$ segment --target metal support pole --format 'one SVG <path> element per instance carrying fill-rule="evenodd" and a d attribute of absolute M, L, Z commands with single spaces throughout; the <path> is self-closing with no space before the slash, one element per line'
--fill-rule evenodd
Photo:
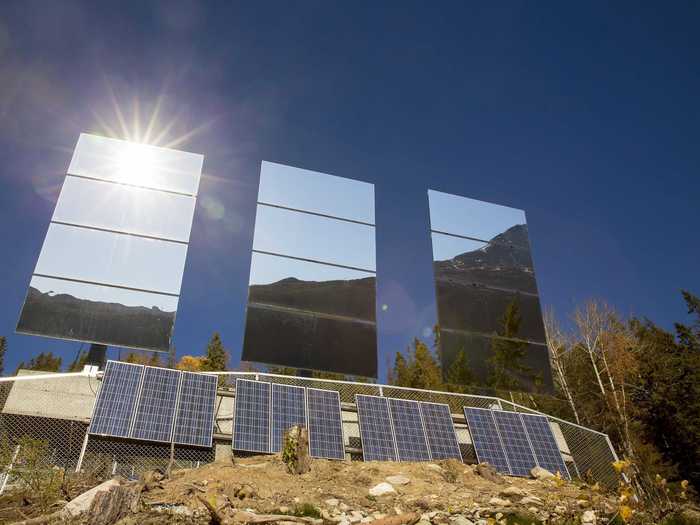
<path fill-rule="evenodd" d="M 3 494 L 13 466 L 17 458 L 20 449 L 20 445 L 17 445 L 10 463 L 7 467 L 5 474 L 4 474 L 2 483 L 0 486 L 0 495 Z"/>
<path fill-rule="evenodd" d="M 78 460 L 75 471 L 76 473 L 81 471 L 84 457 L 88 443 L 89 435 L 88 430 L 86 427 L 85 435 Z"/>

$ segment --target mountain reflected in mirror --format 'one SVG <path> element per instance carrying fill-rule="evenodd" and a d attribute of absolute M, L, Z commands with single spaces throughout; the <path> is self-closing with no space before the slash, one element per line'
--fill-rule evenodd
<path fill-rule="evenodd" d="M 17 326 L 17 332 L 51 337 L 92 342 L 115 346 L 132 347 L 168 352 L 178 301 L 176 297 L 40 277 L 33 277 Z"/>

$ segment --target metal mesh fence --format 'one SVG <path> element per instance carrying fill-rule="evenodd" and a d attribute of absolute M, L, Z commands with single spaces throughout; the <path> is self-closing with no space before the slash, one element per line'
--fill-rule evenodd
<path fill-rule="evenodd" d="M 86 376 L 0 382 L 0 437 L 16 446 L 24 435 L 47 442 L 47 461 L 68 471 L 77 467 L 94 475 L 107 477 L 116 474 L 129 478 L 137 477 L 146 470 L 167 467 L 170 455 L 170 445 L 92 436 L 85 437 L 100 381 Z M 191 468 L 214 461 L 216 454 L 230 450 L 230 435 L 232 430 L 235 380 L 241 378 L 338 391 L 342 402 L 345 442 L 351 459 L 361 459 L 359 429 L 354 403 L 356 394 L 379 395 L 397 398 L 448 404 L 452 412 L 458 439 L 464 460 L 469 463 L 477 461 L 463 413 L 463 407 L 495 408 L 541 414 L 548 417 L 572 477 L 587 480 L 593 480 L 610 489 L 617 488 L 618 477 L 612 465 L 617 457 L 606 435 L 548 415 L 533 409 L 495 397 L 407 388 L 383 385 L 258 373 L 227 372 L 220 374 L 220 389 L 215 408 L 215 446 L 211 449 L 176 446 L 174 468 Z M 3 479 L 0 474 L 0 493 L 3 488 Z"/>

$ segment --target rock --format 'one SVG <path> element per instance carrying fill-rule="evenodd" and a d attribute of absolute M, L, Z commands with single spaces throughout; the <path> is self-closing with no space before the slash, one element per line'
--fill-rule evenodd
<path fill-rule="evenodd" d="M 579 499 L 575 501 L 579 507 L 584 508 L 590 506 L 588 501 L 587 500 Z"/>
<path fill-rule="evenodd" d="M 340 511 L 345 512 L 349 510 L 349 506 L 343 502 L 341 502 L 338 506 L 338 507 Z"/>
<path fill-rule="evenodd" d="M 162 483 L 161 483 L 165 476 L 161 471 L 157 470 L 151 470 L 143 473 L 140 479 L 145 491 L 150 491 L 162 487 Z"/>
<path fill-rule="evenodd" d="M 394 493 L 396 492 L 391 484 L 386 482 L 382 482 L 369 489 L 369 493 L 371 496 L 378 497 L 385 495 Z"/>
<path fill-rule="evenodd" d="M 405 485 L 409 483 L 411 479 L 403 475 L 392 475 L 394 476 L 389 476 L 385 478 L 387 482 L 388 482 L 393 485 Z"/>
<path fill-rule="evenodd" d="M 346 518 L 351 524 L 359 523 L 362 519 L 363 518 L 362 514 L 357 513 L 357 511 L 353 511 L 351 515 Z"/>
<path fill-rule="evenodd" d="M 553 473 L 539 466 L 534 466 L 530 472 L 533 477 L 539 480 L 551 479 L 555 477 Z"/>
<path fill-rule="evenodd" d="M 545 503 L 539 498 L 535 496 L 529 495 L 526 496 L 520 500 L 520 503 L 524 505 L 537 505 L 541 506 Z"/>
<path fill-rule="evenodd" d="M 87 518 L 86 525 L 110 525 L 118 521 L 130 513 L 137 510 L 137 505 L 141 494 L 142 486 L 136 482 L 115 485 L 106 491 L 100 491 L 95 494 L 91 504 L 87 512 Z"/>
<path fill-rule="evenodd" d="M 566 507 L 559 505 L 558 505 L 554 507 L 554 512 L 558 514 L 562 514 L 566 513 Z"/>
<path fill-rule="evenodd" d="M 472 521 L 461 515 L 457 515 L 452 517 L 452 521 L 453 525 L 475 525 Z"/>
<path fill-rule="evenodd" d="M 427 463 L 425 464 L 426 468 L 433 470 L 437 472 L 442 473 L 443 471 L 442 467 L 434 463 Z"/>
<path fill-rule="evenodd" d="M 499 494 L 506 497 L 522 497 L 528 494 L 524 490 L 516 486 L 509 486 L 502 490 L 501 490 Z"/>
<path fill-rule="evenodd" d="M 488 463 L 479 463 L 476 468 L 476 472 L 482 477 L 487 480 L 497 484 L 506 484 L 506 480 L 499 474 L 497 472 L 495 468 Z"/>
<path fill-rule="evenodd" d="M 72 516 L 77 516 L 84 512 L 87 512 L 90 508 L 96 495 L 101 492 L 107 492 L 120 485 L 119 479 L 110 479 L 78 496 L 65 505 L 63 509 L 63 513 Z"/>
<path fill-rule="evenodd" d="M 597 522 L 596 516 L 594 511 L 590 510 L 587 510 L 582 514 L 581 519 L 581 523 L 585 525 L 595 525 Z"/>
<path fill-rule="evenodd" d="M 497 506 L 502 507 L 510 506 L 512 502 L 497 497 L 493 497 L 488 501 L 489 505 Z"/>
<path fill-rule="evenodd" d="M 325 504 L 330 507 L 335 507 L 339 505 L 339 500 L 335 498 L 329 498 L 324 501 Z"/>
<path fill-rule="evenodd" d="M 360 523 L 369 523 L 375 520 L 371 517 L 365 517 L 360 520 Z"/>

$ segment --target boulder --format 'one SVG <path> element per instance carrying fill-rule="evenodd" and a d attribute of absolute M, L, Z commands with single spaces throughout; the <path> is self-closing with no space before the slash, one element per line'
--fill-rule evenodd
<path fill-rule="evenodd" d="M 378 497 L 388 494 L 391 494 L 396 492 L 392 485 L 386 482 L 382 482 L 369 489 L 369 493 L 371 496 Z"/>
<path fill-rule="evenodd" d="M 511 497 L 515 497 L 520 498 L 527 495 L 526 491 L 516 486 L 509 486 L 500 491 L 500 496 Z"/>
<path fill-rule="evenodd" d="M 497 473 L 496 469 L 488 463 L 484 462 L 477 465 L 476 472 L 485 479 L 492 482 L 496 484 L 505 484 L 506 480 L 501 475 Z"/>
<path fill-rule="evenodd" d="M 393 475 L 385 478 L 387 482 L 393 485 L 405 485 L 409 483 L 411 479 L 403 475 Z"/>
<path fill-rule="evenodd" d="M 289 472 L 293 474 L 303 474 L 311 471 L 311 457 L 309 454 L 308 429 L 295 425 L 285 432 L 283 436 L 281 456 L 283 461 L 286 465 Z"/>
<path fill-rule="evenodd" d="M 532 468 L 530 472 L 533 477 L 539 480 L 551 479 L 555 477 L 553 473 L 541 467 L 537 466 Z"/>
<path fill-rule="evenodd" d="M 493 497 L 488 501 L 489 505 L 497 506 L 499 507 L 503 507 L 510 506 L 512 502 L 497 497 Z"/>
<path fill-rule="evenodd" d="M 77 516 L 89 510 L 96 495 L 101 492 L 107 492 L 120 485 L 120 481 L 117 479 L 110 479 L 76 497 L 65 505 L 63 509 L 63 513 L 72 516 Z"/>
<path fill-rule="evenodd" d="M 585 525 L 595 525 L 597 522 L 596 516 L 594 511 L 590 510 L 587 510 L 582 514 L 581 519 L 581 523 Z"/>

